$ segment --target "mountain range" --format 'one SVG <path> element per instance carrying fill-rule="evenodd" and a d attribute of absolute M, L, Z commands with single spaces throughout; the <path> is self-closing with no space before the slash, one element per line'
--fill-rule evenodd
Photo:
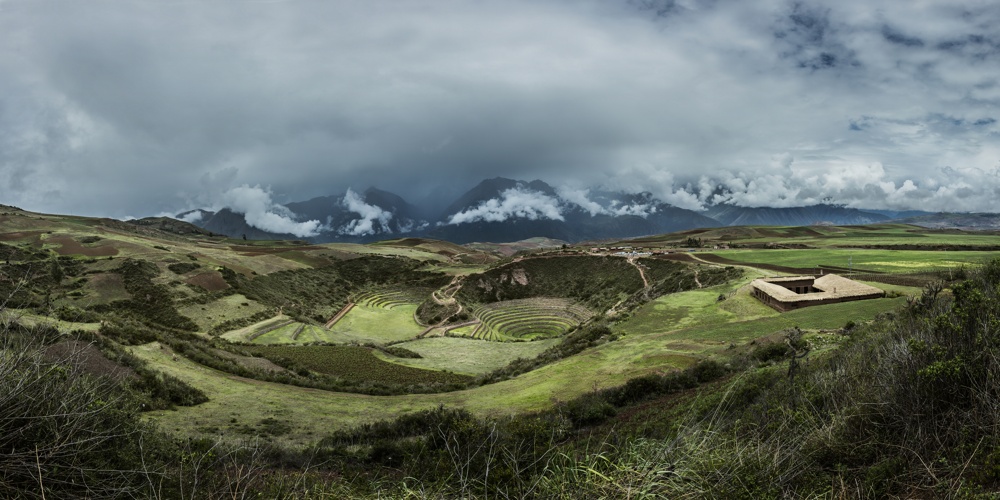
<path fill-rule="evenodd" d="M 199 209 L 178 214 L 176 218 L 190 222 L 209 232 L 250 239 L 304 239 L 315 243 L 336 242 L 367 242 L 409 236 L 427 237 L 456 243 L 517 241 L 533 237 L 545 237 L 571 242 L 635 237 L 698 228 L 745 225 L 812 225 L 817 224 L 862 225 L 904 218 L 926 218 L 934 214 L 918 211 L 898 212 L 878 210 L 862 210 L 827 204 L 788 208 L 746 207 L 724 204 L 710 206 L 700 212 L 674 206 L 657 199 L 650 193 L 626 193 L 606 191 L 576 191 L 558 190 L 538 179 L 530 182 L 497 177 L 485 180 L 455 199 L 442 210 L 413 205 L 398 195 L 372 187 L 361 193 L 351 191 L 277 206 L 266 216 L 293 225 L 309 223 L 309 232 L 275 230 L 277 226 L 254 223 L 260 219 L 227 207 L 216 210 Z"/>

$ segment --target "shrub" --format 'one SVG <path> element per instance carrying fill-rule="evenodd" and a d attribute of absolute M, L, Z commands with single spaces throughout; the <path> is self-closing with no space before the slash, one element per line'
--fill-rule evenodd
<path fill-rule="evenodd" d="M 141 436 L 148 432 L 138 419 L 135 395 L 118 387 L 111 379 L 89 377 L 69 359 L 54 362 L 46 361 L 42 356 L 35 336 L 21 333 L 10 325 L 3 325 L 0 335 L 0 396 L 0 463 L 3 479 L 0 483 L 0 496 L 7 498 L 88 498 L 138 496 L 145 481 L 141 468 Z"/>

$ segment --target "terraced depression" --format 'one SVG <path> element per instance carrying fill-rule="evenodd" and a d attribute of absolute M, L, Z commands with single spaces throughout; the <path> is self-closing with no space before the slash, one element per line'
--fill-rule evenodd
<path fill-rule="evenodd" d="M 479 306 L 473 310 L 473 315 L 482 323 L 468 334 L 469 337 L 487 340 L 530 340 L 557 337 L 580 325 L 593 317 L 594 313 L 585 307 L 569 299 L 557 298 L 534 298 L 495 302 Z"/>

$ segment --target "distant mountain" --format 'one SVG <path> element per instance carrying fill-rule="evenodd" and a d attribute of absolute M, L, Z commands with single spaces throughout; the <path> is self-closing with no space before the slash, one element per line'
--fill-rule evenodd
<path fill-rule="evenodd" d="M 932 215 L 936 213 L 917 210 L 896 211 L 892 210 L 882 210 L 864 209 L 865 212 L 873 213 L 886 216 L 893 220 L 900 219 Z"/>
<path fill-rule="evenodd" d="M 447 208 L 437 225 L 427 232 L 427 236 L 460 243 L 481 242 L 508 242 L 540 237 L 576 242 L 584 240 L 608 238 L 621 238 L 657 234 L 698 227 L 718 227 L 719 223 L 698 213 L 660 202 L 647 193 L 632 194 L 600 192 L 588 199 L 595 205 L 586 208 L 573 202 L 562 199 L 554 188 L 539 180 L 527 182 L 501 178 L 495 178 L 484 181 L 461 196 Z"/>
<path fill-rule="evenodd" d="M 927 228 L 942 229 L 985 230 L 1000 230 L 1000 214 L 982 213 L 939 213 L 899 219 L 898 222 L 907 223 Z"/>
<path fill-rule="evenodd" d="M 801 207 L 778 208 L 766 207 L 742 207 L 725 204 L 720 204 L 708 208 L 703 214 L 714 219 L 723 225 L 730 226 L 765 225 L 792 226 L 802 226 L 820 224 L 851 225 L 859 225 L 870 224 L 890 220 L 888 216 L 856 209 L 824 204 Z"/>
<path fill-rule="evenodd" d="M 254 239 L 307 239 L 313 242 L 366 242 L 409 237 L 426 237 L 462 244 L 473 242 L 514 242 L 532 238 L 549 238 L 573 243 L 586 240 L 619 239 L 661 234 L 697 228 L 748 225 L 798 226 L 819 224 L 860 225 L 881 222 L 901 217 L 928 216 L 925 212 L 869 211 L 824 204 L 789 208 L 747 207 L 719 204 L 698 212 L 667 204 L 648 192 L 630 193 L 607 191 L 560 191 L 540 180 L 526 181 L 498 177 L 485 180 L 449 201 L 442 190 L 415 206 L 397 194 L 372 187 L 360 193 L 349 190 L 303 201 L 292 202 L 274 209 L 287 225 L 269 226 L 292 228 L 309 221 L 318 221 L 318 234 L 309 238 L 267 232 L 248 224 L 244 215 L 227 208 L 218 211 L 200 210 L 181 213 L 177 217 L 217 234 Z"/>

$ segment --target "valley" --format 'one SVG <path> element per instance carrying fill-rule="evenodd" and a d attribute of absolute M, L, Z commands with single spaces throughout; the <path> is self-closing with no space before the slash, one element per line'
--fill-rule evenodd
<path fill-rule="evenodd" d="M 1000 235 L 931 230 L 904 225 L 709 228 L 622 241 L 538 248 L 529 244 L 513 253 L 494 247 L 409 238 L 368 244 L 249 241 L 205 234 L 183 223 L 159 227 L 130 222 L 37 214 L 6 207 L 1 215 L 3 322 L 59 332 L 63 337 L 94 343 L 109 363 L 94 374 L 135 366 L 144 375 L 131 385 L 144 396 L 142 418 L 175 437 L 235 445 L 255 436 L 284 449 L 308 449 L 333 434 L 452 408 L 480 419 L 514 419 L 572 411 L 582 401 L 650 377 L 671 377 L 712 366 L 723 372 L 737 369 L 766 347 L 784 352 L 783 340 L 794 330 L 811 350 L 810 359 L 821 359 L 851 340 L 849 332 L 909 306 L 928 284 L 953 281 L 1000 254 Z M 819 306 L 781 313 L 754 299 L 748 283 L 762 276 L 834 272 L 884 290 L 885 298 Z"/>

